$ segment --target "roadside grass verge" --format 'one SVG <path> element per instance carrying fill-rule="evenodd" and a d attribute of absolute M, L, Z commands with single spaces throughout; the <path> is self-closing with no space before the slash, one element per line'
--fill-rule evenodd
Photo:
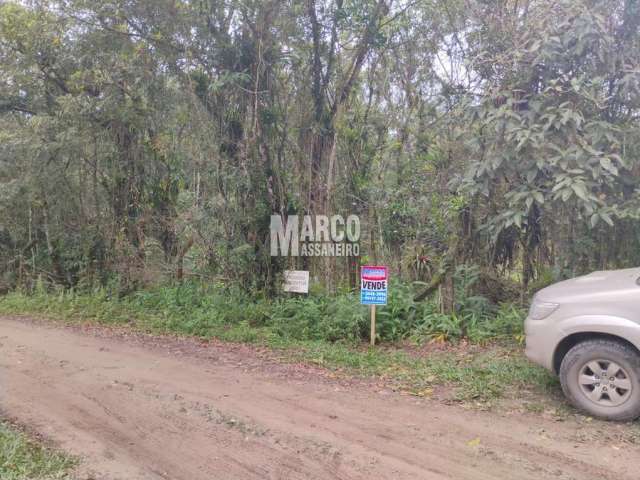
<path fill-rule="evenodd" d="M 455 348 L 416 355 L 407 352 L 400 347 L 393 347 L 380 350 L 362 347 L 358 349 L 339 344 L 330 344 L 318 342 L 302 342 L 282 345 L 274 341 L 268 346 L 289 350 L 289 358 L 319 365 L 333 370 L 337 369 L 365 377 L 375 377 L 390 385 L 418 396 L 430 396 L 436 387 L 452 387 L 453 399 L 464 402 L 471 401 L 489 403 L 502 398 L 516 398 L 533 393 L 545 393 L 558 388 L 557 380 L 547 371 L 529 362 L 524 356 L 521 347 L 516 345 L 490 344 L 468 350 Z"/>
<path fill-rule="evenodd" d="M 370 348 L 362 341 L 368 326 L 366 310 L 355 299 L 345 295 L 330 300 L 309 298 L 290 298 L 275 302 L 249 298 L 241 293 L 215 288 L 204 290 L 200 287 L 177 286 L 139 292 L 127 297 L 112 296 L 102 290 L 87 294 L 66 291 L 50 292 L 38 289 L 31 294 L 12 292 L 0 298 L 0 314 L 26 314 L 74 323 L 91 322 L 106 325 L 125 325 L 135 329 L 158 334 L 168 333 L 267 346 L 291 361 L 303 361 L 353 375 L 376 378 L 398 388 L 420 396 L 429 396 L 435 387 L 451 387 L 454 399 L 487 403 L 503 397 L 515 397 L 526 392 L 542 393 L 557 388 L 557 381 L 547 371 L 528 362 L 517 340 L 521 331 L 514 325 L 522 319 L 512 312 L 493 321 L 486 336 L 473 332 L 477 339 L 472 348 L 455 348 L 458 336 L 429 327 L 430 317 L 409 304 L 389 306 L 387 311 L 400 310 L 401 314 L 386 316 L 396 330 L 403 329 L 402 341 L 416 344 L 435 339 L 451 338 L 451 346 L 423 353 L 421 349 L 404 348 L 389 330 L 382 332 L 382 346 Z M 407 329 L 404 323 L 412 323 L 413 328 Z"/>
<path fill-rule="evenodd" d="M 75 459 L 40 445 L 7 423 L 0 421 L 0 479 L 5 480 L 41 480 L 68 479 L 70 472 L 77 463 Z"/>

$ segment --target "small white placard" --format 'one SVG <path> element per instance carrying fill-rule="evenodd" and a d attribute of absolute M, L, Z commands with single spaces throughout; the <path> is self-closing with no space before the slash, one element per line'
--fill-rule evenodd
<path fill-rule="evenodd" d="M 308 293 L 309 289 L 309 271 L 284 270 L 284 291 L 288 292 L 303 293 Z"/>

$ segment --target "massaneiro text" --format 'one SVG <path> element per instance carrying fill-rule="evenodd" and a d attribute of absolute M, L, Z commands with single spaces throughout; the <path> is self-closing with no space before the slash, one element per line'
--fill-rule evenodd
<path fill-rule="evenodd" d="M 359 256 L 360 222 L 358 216 L 350 215 L 345 218 L 340 215 L 334 215 L 330 217 L 326 215 L 306 215 L 302 216 L 294 215 L 286 217 L 286 222 L 281 215 L 272 215 L 270 227 L 270 256 L 300 256 L 304 257 L 323 256 Z"/>

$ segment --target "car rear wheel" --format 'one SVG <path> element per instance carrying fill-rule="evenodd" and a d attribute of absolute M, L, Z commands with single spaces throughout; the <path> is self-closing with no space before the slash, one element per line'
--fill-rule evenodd
<path fill-rule="evenodd" d="M 573 347 L 565 356 L 560 366 L 560 379 L 564 393 L 570 402 L 576 407 L 596 417 L 610 420 L 623 421 L 632 420 L 640 416 L 640 356 L 634 348 L 611 340 L 595 339 L 582 342 Z"/>

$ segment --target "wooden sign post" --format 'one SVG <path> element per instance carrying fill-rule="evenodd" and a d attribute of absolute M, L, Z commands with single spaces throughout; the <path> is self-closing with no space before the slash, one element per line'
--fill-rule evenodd
<path fill-rule="evenodd" d="M 371 310 L 371 325 L 370 342 L 371 346 L 375 346 L 376 330 L 376 305 L 372 305 L 370 306 Z"/>

